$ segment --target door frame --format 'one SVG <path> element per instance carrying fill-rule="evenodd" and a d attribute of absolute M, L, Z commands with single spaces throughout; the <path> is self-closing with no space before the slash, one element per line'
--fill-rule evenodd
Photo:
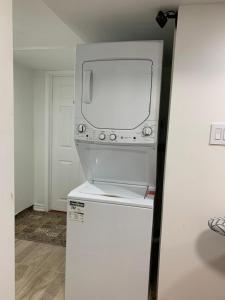
<path fill-rule="evenodd" d="M 53 128 L 52 124 L 53 118 L 53 81 L 54 77 L 74 76 L 74 71 L 67 70 L 63 71 L 47 71 L 45 74 L 45 130 L 44 128 L 45 133 L 44 154 L 44 180 L 45 184 L 44 193 L 44 202 L 42 207 L 38 205 L 34 205 L 34 210 L 45 211 L 49 211 L 52 198 L 52 140 Z"/>

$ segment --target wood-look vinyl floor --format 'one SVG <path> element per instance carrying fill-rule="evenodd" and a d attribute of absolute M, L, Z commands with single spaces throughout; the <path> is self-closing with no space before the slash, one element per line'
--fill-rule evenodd
<path fill-rule="evenodd" d="M 65 267 L 65 247 L 23 240 L 16 240 L 16 300 L 64 300 Z"/>

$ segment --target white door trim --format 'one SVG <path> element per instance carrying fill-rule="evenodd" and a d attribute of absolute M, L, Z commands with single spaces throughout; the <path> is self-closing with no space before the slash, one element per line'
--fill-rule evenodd
<path fill-rule="evenodd" d="M 40 205 L 34 205 L 34 210 L 48 211 L 50 207 L 51 196 L 52 176 L 52 140 L 52 119 L 53 97 L 52 99 L 53 93 L 53 78 L 59 76 L 74 76 L 74 71 L 49 71 L 45 73 L 45 152 L 45 161 L 44 165 L 45 165 L 44 180 L 45 184 L 44 197 L 44 204 L 42 208 Z"/>

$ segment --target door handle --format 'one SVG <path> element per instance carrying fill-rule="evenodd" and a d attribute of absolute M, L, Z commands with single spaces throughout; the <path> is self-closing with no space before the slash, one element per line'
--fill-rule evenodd
<path fill-rule="evenodd" d="M 93 78 L 93 74 L 92 70 L 84 70 L 83 75 L 83 87 L 82 98 L 82 102 L 87 103 L 85 104 L 90 104 L 92 101 L 92 92 Z"/>

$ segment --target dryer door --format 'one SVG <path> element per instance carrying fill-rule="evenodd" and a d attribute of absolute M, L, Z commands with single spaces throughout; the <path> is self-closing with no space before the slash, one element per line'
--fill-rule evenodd
<path fill-rule="evenodd" d="M 148 118 L 150 113 L 152 78 L 152 61 L 145 59 L 141 60 L 135 59 L 113 59 L 111 60 L 96 60 L 84 62 L 82 70 L 83 74 L 82 95 L 82 113 L 85 119 L 93 126 L 97 128 L 108 129 L 125 129 L 127 130 L 136 128 Z"/>

